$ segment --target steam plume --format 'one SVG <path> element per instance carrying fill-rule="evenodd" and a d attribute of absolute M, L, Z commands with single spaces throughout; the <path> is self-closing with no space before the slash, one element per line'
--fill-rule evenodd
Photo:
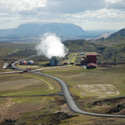
<path fill-rule="evenodd" d="M 54 34 L 47 33 L 45 34 L 44 35 L 41 39 L 41 41 L 36 47 L 36 48 L 38 55 L 43 55 L 50 59 L 55 56 L 56 57 L 61 57 L 59 58 L 64 57 L 66 56 L 64 55 L 66 55 L 68 51 L 64 45 L 61 41 L 61 39 Z"/>

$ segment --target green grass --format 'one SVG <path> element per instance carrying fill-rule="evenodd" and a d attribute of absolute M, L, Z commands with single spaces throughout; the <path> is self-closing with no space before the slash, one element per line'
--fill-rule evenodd
<path fill-rule="evenodd" d="M 35 95 L 50 94 L 59 92 L 60 90 L 60 89 L 57 83 L 54 81 L 48 78 L 46 78 L 36 75 L 26 73 L 24 74 L 14 74 L 4 75 L 0 76 L 0 96 L 22 96 L 24 97 L 11 98 L 13 97 L 5 98 L 0 98 L 0 110 L 1 112 L 1 108 L 7 107 L 6 110 L 7 112 L 9 109 L 11 114 L 13 114 L 9 116 L 12 118 L 13 117 L 17 118 L 21 115 L 17 114 L 20 113 L 24 114 L 25 112 L 29 112 L 29 114 L 35 111 L 39 111 L 42 113 L 49 112 L 53 112 L 57 111 L 59 107 L 55 105 L 56 101 L 55 97 L 36 97 L 27 97 L 28 94 L 30 96 Z M 0 115 L 6 118 L 6 115 L 9 115 L 8 113 L 6 114 L 4 112 L 4 116 L 3 116 L 0 111 Z M 50 90 L 50 86 L 54 88 Z M 30 80 L 31 83 L 26 83 Z M 24 86 L 20 88 L 23 84 Z M 22 80 L 21 82 L 19 81 Z M 27 84 L 29 85 L 24 85 Z M 35 83 L 34 81 L 35 79 Z M 26 94 L 26 98 L 25 96 Z M 9 108 L 8 106 L 9 104 Z M 25 82 L 22 82 L 23 81 Z M 50 84 L 51 83 L 53 84 Z M 52 108 L 53 107 L 55 108 Z"/>
<path fill-rule="evenodd" d="M 48 73 L 61 78 L 63 80 L 70 86 L 71 90 L 74 93 L 78 95 L 79 91 L 76 86 L 76 89 L 75 87 L 75 86 L 80 85 L 87 85 L 102 84 L 111 84 L 115 86 L 120 92 L 120 95 L 118 96 L 124 96 L 125 94 L 125 66 L 123 65 L 114 67 L 107 69 L 109 68 L 99 68 L 92 70 L 85 70 L 81 67 L 68 67 L 64 69 L 56 69 L 46 70 L 43 72 Z M 73 89 L 74 87 L 75 89 Z"/>
<path fill-rule="evenodd" d="M 3 57 L 8 55 L 9 54 L 17 52 L 20 50 L 22 50 L 26 48 L 31 48 L 35 45 L 33 44 L 29 43 L 31 44 L 27 43 L 23 43 L 17 42 L 19 43 L 15 43 L 9 42 L 11 43 L 7 42 L 0 42 L 0 57 Z"/>
<path fill-rule="evenodd" d="M 117 65 L 119 66 L 114 66 L 109 68 L 105 68 L 99 67 L 97 69 L 91 70 L 86 70 L 82 68 L 73 66 L 74 67 L 70 67 L 59 69 L 58 67 L 56 70 L 50 69 L 52 70 L 44 70 L 44 72 L 58 77 L 65 81 L 67 83 L 72 94 L 77 103 L 77 105 L 82 109 L 91 112 L 105 113 L 114 106 L 117 104 L 115 103 L 106 104 L 99 106 L 95 106 L 91 105 L 91 103 L 97 100 L 105 98 L 110 98 L 120 96 L 125 96 L 125 65 Z M 102 90 L 101 94 L 98 94 L 96 91 L 93 95 L 92 90 L 86 92 L 84 89 L 76 87 L 79 85 L 89 85 L 90 87 L 94 85 L 98 85 L 98 84 L 103 86 L 109 84 L 109 85 L 113 85 L 120 93 L 119 95 L 108 95 L 104 96 L 105 93 Z M 68 125 L 70 121 L 71 123 L 71 125 L 75 123 L 79 125 L 78 123 L 73 120 L 73 122 L 68 120 L 69 121 L 64 122 L 64 124 Z M 91 122 L 87 120 L 85 120 L 86 122 L 86 124 L 90 124 Z M 83 119 L 79 120 L 81 121 L 80 124 L 84 121 Z M 115 123 L 109 122 L 110 123 L 114 124 Z M 118 123 L 118 120 L 115 121 Z M 108 90 L 109 92 L 111 91 L 109 90 Z M 94 121 L 96 121 L 95 119 Z M 63 123 L 61 124 L 63 125 Z M 101 124 L 101 121 L 100 122 Z"/>
<path fill-rule="evenodd" d="M 55 81 L 51 80 L 50 79 L 35 75 L 29 74 L 16 74 L 12 75 L 8 75 L 0 76 L 0 82 L 2 86 L 0 87 L 3 87 L 3 89 L 1 89 L 0 94 L 2 96 L 16 96 L 27 95 L 31 95 L 48 94 L 55 93 L 59 91 L 59 87 L 57 83 Z M 34 83 L 27 83 L 26 81 L 30 80 L 29 79 L 34 79 L 38 80 L 34 82 L 35 81 L 31 80 L 33 81 L 29 81 Z M 8 89 L 6 85 L 6 87 L 6 89 L 2 83 L 3 82 L 7 85 L 10 86 Z M 18 80 L 21 80 L 21 78 L 24 80 L 18 83 Z M 17 88 L 23 84 L 24 86 L 20 88 Z M 8 82 L 9 80 L 10 82 L 10 83 Z M 53 84 L 50 83 L 52 82 Z M 15 81 L 16 79 L 16 83 Z M 25 85 L 26 84 L 28 85 Z"/>
<path fill-rule="evenodd" d="M 117 119 L 111 118 L 113 119 L 109 118 L 102 118 L 92 117 L 80 115 L 81 116 L 74 117 L 70 119 L 62 121 L 60 125 L 124 125 L 125 121 L 124 119 L 120 119 L 116 118 Z"/>
<path fill-rule="evenodd" d="M 75 66 L 59 67 L 47 69 L 43 70 L 42 72 L 50 74 L 58 77 L 65 81 L 68 85 L 73 96 L 76 101 L 78 106 L 82 109 L 87 110 L 85 111 L 104 113 L 114 106 L 117 103 L 111 104 L 113 103 L 97 106 L 93 106 L 90 104 L 94 101 L 101 99 L 101 95 L 99 99 L 97 93 L 96 93 L 92 95 L 89 91 L 87 96 L 85 93 L 83 89 L 76 87 L 79 85 L 90 85 L 102 84 L 100 85 L 109 84 L 113 85 L 119 90 L 120 94 L 116 96 L 124 96 L 125 94 L 125 65 L 119 65 L 114 67 L 106 68 L 98 67 L 97 69 L 91 70 L 86 70 L 81 67 Z M 27 111 L 27 113 L 23 113 L 22 118 L 19 120 L 23 121 L 27 121 L 27 125 L 30 125 L 44 123 L 47 125 L 47 121 L 49 121 L 48 117 L 42 120 L 40 119 L 39 118 L 41 114 L 47 114 L 56 112 L 60 111 L 62 104 L 60 105 L 56 102 L 59 100 L 55 97 L 33 97 L 29 98 L 15 98 L 11 99 L 17 104 L 10 108 L 16 107 L 14 106 L 19 105 L 27 105 L 36 107 L 38 108 L 32 109 L 30 110 L 32 111 Z M 21 88 L 20 90 L 8 91 L 1 91 L 0 95 L 1 94 L 10 95 L 25 95 L 30 94 L 28 95 L 37 94 L 45 94 L 58 92 L 60 91 L 60 87 L 57 82 L 53 80 L 48 78 L 26 73 L 27 74 L 20 74 L 8 75 L 0 77 L 0 83 L 5 80 L 6 81 L 11 81 L 18 79 L 24 79 L 25 82 L 29 79 L 36 79 L 40 81 L 40 84 L 28 86 L 29 87 Z M 74 117 L 73 118 L 61 121 L 62 122 L 58 125 L 124 125 L 125 121 L 124 119 L 116 119 L 98 118 L 80 115 L 78 115 Z M 51 85 L 55 88 L 51 90 L 50 90 L 48 86 L 52 86 Z M 1 100 L 1 103 L 5 103 L 5 100 Z M 108 96 L 104 98 L 112 98 Z M 35 116 L 36 120 L 34 121 L 33 119 Z M 42 82 L 42 87 L 40 88 L 41 84 Z M 24 109 L 21 110 L 25 110 L 25 107 Z M 57 97 L 60 98 L 62 97 Z"/>

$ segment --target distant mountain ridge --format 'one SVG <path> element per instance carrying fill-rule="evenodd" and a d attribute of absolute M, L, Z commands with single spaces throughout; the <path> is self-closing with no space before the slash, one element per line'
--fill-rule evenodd
<path fill-rule="evenodd" d="M 106 40 L 110 40 L 116 42 L 118 40 L 125 41 L 125 28 L 124 28 L 120 30 L 110 35 L 110 36 L 106 38 Z"/>
<path fill-rule="evenodd" d="M 109 35 L 105 33 L 111 33 L 115 31 L 97 30 L 89 31 L 85 31 L 80 27 L 74 24 L 66 23 L 25 23 L 27 24 L 22 24 L 16 28 L 3 30 L 0 30 L 0 42 L 5 42 L 3 41 L 12 42 L 10 41 L 19 42 L 17 41 L 22 42 L 33 42 L 39 41 L 40 37 L 45 33 L 54 33 L 58 35 L 63 41 L 68 40 L 85 39 L 87 40 L 106 39 L 106 40 L 111 39 L 113 40 L 114 36 L 116 36 L 116 34 L 115 33 L 108 36 Z M 122 35 L 117 35 L 118 39 L 123 39 L 124 36 L 124 31 L 125 29 L 123 29 L 120 31 Z M 121 37 L 118 37 L 119 36 Z"/>
<path fill-rule="evenodd" d="M 106 35 L 106 33 L 102 35 L 96 39 L 95 38 L 95 42 L 102 42 L 113 43 L 117 44 L 115 43 L 125 43 L 125 28 L 122 29 L 113 33 L 107 33 Z"/>
<path fill-rule="evenodd" d="M 23 40 L 27 39 L 31 40 L 32 39 L 36 39 L 43 35 L 45 33 L 55 33 L 63 39 L 76 39 L 80 37 L 84 36 L 85 31 L 80 27 L 76 25 L 72 24 L 58 23 L 45 23 L 47 24 L 39 23 L 26 23 L 28 24 L 23 24 L 18 27 L 14 29 L 2 30 L 0 30 L 0 38 L 2 39 L 19 40 Z"/>

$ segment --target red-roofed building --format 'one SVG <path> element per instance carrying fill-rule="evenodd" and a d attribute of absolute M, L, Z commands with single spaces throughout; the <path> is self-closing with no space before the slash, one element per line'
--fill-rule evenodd
<path fill-rule="evenodd" d="M 91 68 L 96 68 L 97 64 L 97 56 L 101 55 L 95 52 L 87 52 L 86 54 L 85 52 L 85 57 L 82 58 L 81 63 L 82 65 L 86 65 L 88 69 L 90 66 L 90 68 L 93 67 Z"/>
<path fill-rule="evenodd" d="M 99 54 L 95 52 L 87 52 L 86 55 L 86 60 L 87 64 L 92 63 L 96 64 L 97 62 L 97 57 Z"/>

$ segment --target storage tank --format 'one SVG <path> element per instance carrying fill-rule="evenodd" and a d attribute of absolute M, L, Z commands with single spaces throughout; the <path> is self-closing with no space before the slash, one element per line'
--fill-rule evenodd
<path fill-rule="evenodd" d="M 9 63 L 4 63 L 3 67 L 1 68 L 6 69 L 7 69 L 9 65 Z"/>
<path fill-rule="evenodd" d="M 21 65 L 27 65 L 27 61 L 23 60 L 22 60 L 18 63 Z"/>
<path fill-rule="evenodd" d="M 50 66 L 57 66 L 59 63 L 58 59 L 56 58 L 58 57 L 52 57 L 50 61 Z"/>
<path fill-rule="evenodd" d="M 28 60 L 28 65 L 33 65 L 34 63 L 33 59 L 32 61 L 31 59 L 29 62 Z"/>

